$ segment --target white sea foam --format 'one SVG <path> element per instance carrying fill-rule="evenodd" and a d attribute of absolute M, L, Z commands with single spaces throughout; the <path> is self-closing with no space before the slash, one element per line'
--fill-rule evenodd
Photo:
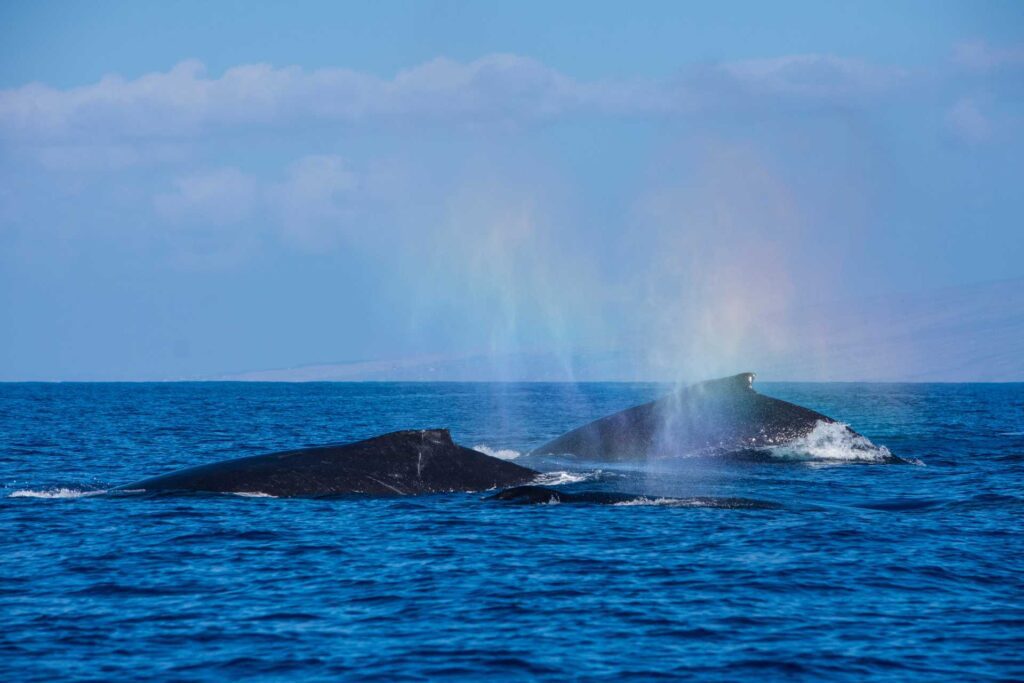
<path fill-rule="evenodd" d="M 782 445 L 770 447 L 768 450 L 773 457 L 786 460 L 830 462 L 886 462 L 894 460 L 892 453 L 884 446 L 877 446 L 865 437 L 854 433 L 844 423 L 819 421 L 814 429 L 804 436 Z"/>
<path fill-rule="evenodd" d="M 8 495 L 12 498 L 31 498 L 54 499 L 71 499 L 104 494 L 107 490 L 86 490 L 67 488 L 61 487 L 42 490 L 24 489 L 15 490 Z"/>
<path fill-rule="evenodd" d="M 624 501 L 613 504 L 617 506 L 656 506 L 698 508 L 741 509 L 770 509 L 778 507 L 772 503 L 736 498 L 693 497 L 689 498 L 651 497 L 642 496 L 632 500 Z"/>
<path fill-rule="evenodd" d="M 493 449 L 486 445 L 482 444 L 474 445 L 472 449 L 481 452 L 489 456 L 505 460 L 512 460 L 518 458 L 522 453 L 512 449 Z"/>
<path fill-rule="evenodd" d="M 555 486 L 567 484 L 574 484 L 594 479 L 600 476 L 602 470 L 596 470 L 591 472 L 580 472 L 556 471 L 541 473 L 534 479 L 533 484 L 544 486 Z"/>
<path fill-rule="evenodd" d="M 234 495 L 243 497 L 256 498 L 274 498 L 278 497 L 267 493 L 257 491 L 255 492 L 229 492 L 230 495 Z"/>
<path fill-rule="evenodd" d="M 699 506 L 695 501 L 682 499 L 668 498 L 656 498 L 640 497 L 635 499 L 612 504 L 615 506 L 660 506 L 683 507 L 692 507 Z"/>
<path fill-rule="evenodd" d="M 759 505 L 728 499 L 700 498 L 674 498 L 660 497 L 654 498 L 640 497 L 633 500 L 623 501 L 613 505 L 618 506 L 655 506 L 678 507 L 711 508 L 726 508 L 759 507 Z"/>

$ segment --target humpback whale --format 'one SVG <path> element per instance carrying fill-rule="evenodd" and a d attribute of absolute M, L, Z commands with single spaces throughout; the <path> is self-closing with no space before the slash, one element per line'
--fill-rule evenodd
<path fill-rule="evenodd" d="M 394 432 L 354 443 L 307 448 L 240 458 L 187 468 L 122 486 L 114 490 L 156 492 L 173 491 L 243 493 L 260 493 L 281 497 L 315 497 L 354 494 L 389 496 L 461 491 L 474 492 L 526 483 L 536 476 L 536 471 L 455 444 L 447 429 L 429 429 Z"/>
<path fill-rule="evenodd" d="M 791 403 L 759 394 L 753 388 L 754 374 L 748 372 L 725 378 L 707 381 L 686 387 L 652 402 L 630 408 L 576 428 L 532 450 L 528 455 L 570 455 L 596 461 L 621 461 L 677 455 L 692 455 L 748 452 L 788 443 L 806 436 L 822 423 L 835 425 L 851 436 L 865 442 L 857 433 L 827 416 Z"/>

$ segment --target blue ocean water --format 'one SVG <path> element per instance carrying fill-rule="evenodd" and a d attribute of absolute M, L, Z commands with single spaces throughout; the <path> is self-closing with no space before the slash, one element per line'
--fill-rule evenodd
<path fill-rule="evenodd" d="M 839 447 L 750 461 L 682 460 L 643 470 L 566 466 L 543 479 L 570 491 L 602 489 L 643 493 L 648 499 L 632 505 L 506 505 L 463 494 L 372 500 L 291 500 L 231 495 L 137 497 L 98 494 L 107 488 L 175 468 L 279 449 L 354 440 L 401 428 L 449 427 L 458 442 L 512 457 L 580 423 L 657 396 L 667 388 L 649 384 L 9 384 L 0 386 L 0 669 L 4 680 L 167 678 L 187 680 L 249 678 L 428 680 L 445 677 L 512 679 L 578 679 L 1009 680 L 1024 678 L 1024 385 L 757 384 L 758 390 L 829 414 L 916 465 L 853 460 Z M 741 497 L 783 505 L 778 509 L 722 508 L 672 502 L 697 496 Z"/>

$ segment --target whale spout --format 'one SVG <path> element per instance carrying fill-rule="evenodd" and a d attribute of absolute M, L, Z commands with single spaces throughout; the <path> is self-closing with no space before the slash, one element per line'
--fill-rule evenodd
<path fill-rule="evenodd" d="M 534 449 L 529 455 L 568 455 L 596 461 L 621 461 L 682 455 L 742 452 L 786 444 L 807 435 L 820 423 L 835 423 L 833 419 L 815 411 L 784 401 L 759 394 L 753 387 L 754 373 L 746 372 L 728 377 L 705 381 L 685 387 L 652 402 L 630 408 L 578 427 Z"/>

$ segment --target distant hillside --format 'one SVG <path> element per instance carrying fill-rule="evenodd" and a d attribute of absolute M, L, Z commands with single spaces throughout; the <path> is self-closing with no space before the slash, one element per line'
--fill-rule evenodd
<path fill-rule="evenodd" d="M 799 312 L 792 322 L 793 328 L 806 343 L 802 349 L 777 362 L 772 371 L 782 377 L 848 380 L 907 381 L 1024 381 L 1024 278 L 944 289 L 920 294 L 877 298 L 862 302 Z"/>
<path fill-rule="evenodd" d="M 785 347 L 767 350 L 750 341 L 731 361 L 708 363 L 707 376 L 750 370 L 758 372 L 762 380 L 850 381 L 1024 381 L 1024 278 L 944 289 L 923 293 L 884 297 L 799 310 L 771 323 L 773 329 L 785 328 Z M 632 350 L 590 350 L 567 353 L 536 352 L 499 355 L 434 356 L 315 365 L 231 374 L 208 379 L 255 381 L 657 381 L 693 380 L 670 363 L 652 361 L 644 349 Z"/>

